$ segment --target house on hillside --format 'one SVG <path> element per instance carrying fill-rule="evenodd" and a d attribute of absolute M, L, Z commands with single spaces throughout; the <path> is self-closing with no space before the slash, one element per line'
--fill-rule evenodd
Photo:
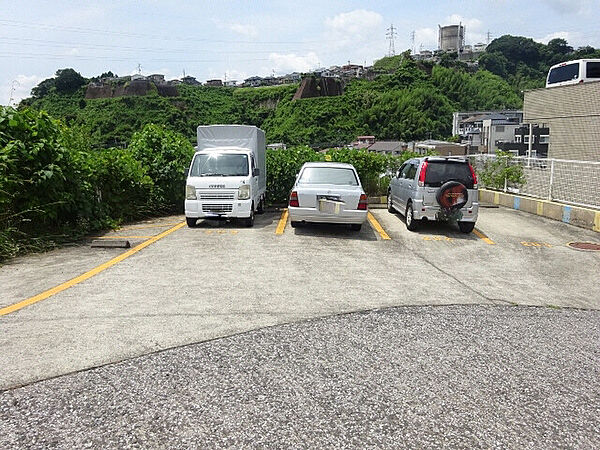
<path fill-rule="evenodd" d="M 200 82 L 195 79 L 197 78 L 187 75 L 189 76 L 184 76 L 181 80 L 183 84 L 198 86 L 202 84 Z"/>
<path fill-rule="evenodd" d="M 404 142 L 400 141 L 376 141 L 367 148 L 368 151 L 382 154 L 391 155 L 400 155 L 408 149 L 408 144 Z"/>
<path fill-rule="evenodd" d="M 222 80 L 218 79 L 213 79 L 211 80 L 207 80 L 205 84 L 206 86 L 217 87 L 223 87 L 223 83 Z"/>

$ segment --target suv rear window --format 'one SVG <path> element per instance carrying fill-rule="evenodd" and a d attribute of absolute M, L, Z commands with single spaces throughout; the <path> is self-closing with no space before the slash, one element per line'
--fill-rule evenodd
<path fill-rule="evenodd" d="M 473 189 L 473 180 L 470 168 L 466 162 L 440 161 L 428 161 L 425 179 L 425 185 L 432 187 L 439 187 L 447 181 L 458 181 L 465 185 L 466 189 Z"/>

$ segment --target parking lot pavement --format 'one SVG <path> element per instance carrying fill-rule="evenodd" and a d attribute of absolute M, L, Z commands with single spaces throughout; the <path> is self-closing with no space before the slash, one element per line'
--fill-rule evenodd
<path fill-rule="evenodd" d="M 570 240 L 599 240 L 595 233 L 506 209 L 483 209 L 478 224 L 481 236 L 487 235 L 492 245 L 477 235 L 465 235 L 446 226 L 427 226 L 417 233 L 408 233 L 400 216 L 379 209 L 370 212 L 391 239 L 384 239 L 373 224 L 366 222 L 359 233 L 345 227 L 317 225 L 292 229 L 288 224 L 278 233 L 283 211 L 273 209 L 257 217 L 254 228 L 244 228 L 238 223 L 220 224 L 202 221 L 197 228 L 174 228 L 181 218 L 127 226 L 113 235 L 159 236 L 167 230 L 172 232 L 112 266 L 41 301 L 1 316 L 0 388 L 7 388 L 172 347 L 216 338 L 263 327 L 346 312 L 402 305 L 513 304 L 600 308 L 600 289 L 597 283 L 600 254 L 574 251 L 563 245 Z M 3 305 L 16 303 L 93 268 L 94 264 L 125 255 L 121 249 L 90 249 L 84 246 L 22 258 L 0 268 L 0 286 Z M 547 241 L 551 247 L 523 245 L 533 239 Z"/>
<path fill-rule="evenodd" d="M 453 277 L 474 292 L 491 301 L 496 300 L 517 304 L 588 308 L 600 308 L 600 287 L 595 280 L 600 272 L 600 252 L 583 252 L 568 248 L 567 243 L 575 241 L 600 242 L 600 234 L 559 222 L 504 208 L 482 208 L 474 233 L 462 234 L 455 225 L 431 223 L 425 224 L 416 232 L 408 232 L 401 214 L 391 214 L 384 210 L 374 210 L 373 213 L 395 241 L 428 264 L 434 266 L 449 277 Z"/>
<path fill-rule="evenodd" d="M 174 349 L 0 393 L 0 448 L 192 448 L 441 448 L 598 448 L 600 444 L 600 394 L 599 373 L 600 311 L 501 306 L 440 306 L 436 307 L 403 307 L 333 316 L 263 329 L 209 342 Z"/>

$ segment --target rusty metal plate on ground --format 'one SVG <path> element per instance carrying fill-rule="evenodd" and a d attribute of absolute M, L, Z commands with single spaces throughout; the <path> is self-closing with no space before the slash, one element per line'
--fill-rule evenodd
<path fill-rule="evenodd" d="M 567 244 L 569 247 L 574 249 L 586 251 L 600 251 L 600 244 L 598 243 L 584 242 L 572 242 Z"/>

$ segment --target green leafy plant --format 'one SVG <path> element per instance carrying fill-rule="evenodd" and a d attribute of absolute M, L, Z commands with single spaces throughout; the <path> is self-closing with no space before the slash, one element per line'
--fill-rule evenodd
<path fill-rule="evenodd" d="M 482 169 L 479 173 L 482 182 L 486 188 L 502 190 L 506 187 L 521 187 L 525 182 L 524 170 L 522 166 L 513 162 L 513 155 L 507 152 L 497 151 L 495 158 L 486 159 Z"/>

